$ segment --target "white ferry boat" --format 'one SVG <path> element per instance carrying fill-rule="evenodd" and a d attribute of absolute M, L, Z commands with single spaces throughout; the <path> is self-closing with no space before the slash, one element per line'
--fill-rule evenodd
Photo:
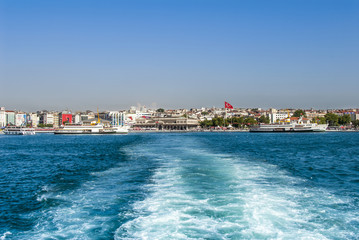
<path fill-rule="evenodd" d="M 126 134 L 130 131 L 127 129 L 130 129 L 126 126 L 112 126 L 112 127 L 115 131 L 117 134 Z"/>
<path fill-rule="evenodd" d="M 122 126 L 111 126 L 109 121 L 100 119 L 99 114 L 98 112 L 97 120 L 86 120 L 84 121 L 80 124 L 67 124 L 58 129 L 54 130 L 54 134 L 126 134 L 128 133 L 128 129 L 126 127 Z"/>
<path fill-rule="evenodd" d="M 310 123 L 307 121 L 305 122 L 306 119 L 292 117 L 294 118 L 289 118 L 284 120 L 282 123 L 274 124 L 261 124 L 257 126 L 250 129 L 250 132 L 323 132 L 327 130 L 328 124 L 324 124 Z"/>
<path fill-rule="evenodd" d="M 35 135 L 35 130 L 32 128 L 20 127 L 12 126 L 10 127 L 6 127 L 3 132 L 4 134 L 9 135 Z"/>
<path fill-rule="evenodd" d="M 105 127 L 103 124 L 99 123 L 100 124 L 92 125 L 70 124 L 64 126 L 54 131 L 54 134 L 117 134 L 116 129 L 115 129 L 111 127 Z"/>

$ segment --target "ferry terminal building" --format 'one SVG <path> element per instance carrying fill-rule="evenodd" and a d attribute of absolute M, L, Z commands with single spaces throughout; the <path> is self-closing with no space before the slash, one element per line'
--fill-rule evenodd
<path fill-rule="evenodd" d="M 182 118 L 168 118 L 157 117 L 153 118 L 141 118 L 137 119 L 135 125 L 134 123 L 133 128 L 142 129 L 149 129 L 168 130 L 194 130 L 198 128 L 199 124 L 198 120 L 194 119 Z"/>

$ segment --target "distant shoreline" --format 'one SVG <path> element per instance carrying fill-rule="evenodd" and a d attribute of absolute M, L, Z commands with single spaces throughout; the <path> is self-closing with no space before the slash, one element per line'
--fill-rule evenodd
<path fill-rule="evenodd" d="M 247 130 L 198 130 L 200 131 L 194 130 L 129 130 L 128 134 L 137 133 L 248 133 L 249 129 Z M 346 133 L 355 132 L 359 132 L 359 130 L 326 130 L 325 132 L 337 132 Z M 55 132 L 51 131 L 43 131 L 39 130 L 41 131 L 35 131 L 37 135 L 38 134 L 52 134 Z M 2 130 L 1 132 L 0 130 L 0 135 L 4 135 Z M 80 135 L 84 135 L 82 134 L 77 134 Z M 92 134 L 88 134 L 86 135 L 90 135 Z M 122 135 L 124 134 L 120 134 L 118 135 Z M 325 133 L 324 132 L 320 132 L 323 133 Z"/>

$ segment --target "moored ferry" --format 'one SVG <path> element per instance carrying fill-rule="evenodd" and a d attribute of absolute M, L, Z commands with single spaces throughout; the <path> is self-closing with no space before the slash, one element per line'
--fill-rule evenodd
<path fill-rule="evenodd" d="M 293 117 L 291 118 L 285 119 L 282 123 L 274 124 L 261 124 L 250 129 L 250 132 L 323 132 L 327 130 L 328 126 L 328 124 L 309 123 L 309 120 L 303 118 L 299 118 Z"/>
<path fill-rule="evenodd" d="M 116 129 L 109 127 L 105 127 L 103 124 L 99 123 L 100 124 L 92 125 L 70 124 L 64 126 L 54 131 L 55 134 L 117 134 Z"/>
<path fill-rule="evenodd" d="M 33 128 L 21 127 L 13 126 L 9 126 L 4 129 L 3 133 L 7 135 L 35 135 L 35 130 Z"/>
<path fill-rule="evenodd" d="M 128 129 L 126 127 L 122 126 L 111 126 L 109 121 L 105 120 L 99 118 L 99 112 L 98 115 L 97 121 L 95 120 L 85 120 L 80 124 L 66 124 L 60 128 L 55 130 L 53 134 L 126 134 L 128 133 Z"/>

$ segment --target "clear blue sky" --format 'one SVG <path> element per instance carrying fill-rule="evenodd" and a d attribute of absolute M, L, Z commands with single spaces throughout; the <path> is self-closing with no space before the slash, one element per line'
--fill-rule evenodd
<path fill-rule="evenodd" d="M 0 105 L 9 109 L 38 110 L 43 109 L 54 110 L 71 109 L 76 110 L 97 109 L 124 109 L 139 103 L 150 107 L 179 108 L 222 106 L 224 101 L 230 102 L 234 107 L 319 108 L 336 108 L 359 107 L 359 1 L 333 0 L 238 0 L 234 1 L 218 0 L 178 0 L 154 1 L 64 0 L 60 1 L 0 0 Z"/>

